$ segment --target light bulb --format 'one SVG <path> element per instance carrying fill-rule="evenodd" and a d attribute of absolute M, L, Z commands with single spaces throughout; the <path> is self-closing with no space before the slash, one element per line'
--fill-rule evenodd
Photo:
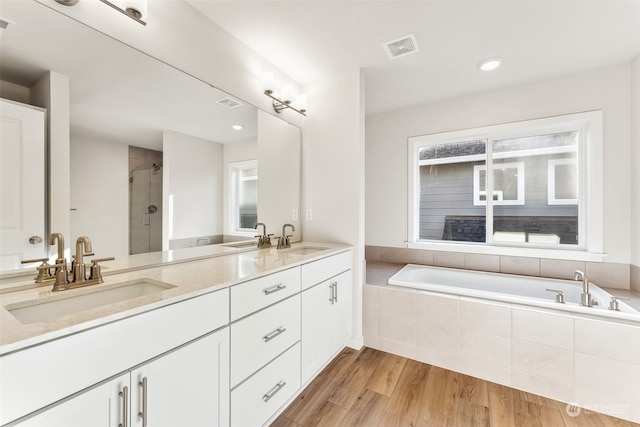
<path fill-rule="evenodd" d="M 274 81 L 274 76 L 273 72 L 267 71 L 266 71 L 262 73 L 262 86 L 264 93 L 269 93 L 269 94 L 273 93 Z"/>

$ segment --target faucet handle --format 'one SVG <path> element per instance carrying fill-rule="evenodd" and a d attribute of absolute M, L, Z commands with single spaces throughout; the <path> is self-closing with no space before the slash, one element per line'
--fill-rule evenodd
<path fill-rule="evenodd" d="M 57 287 L 68 284 L 67 266 L 65 262 L 60 264 L 55 264 L 46 266 L 46 268 L 56 268 L 54 288 L 53 286 L 53 291 L 61 290 Z M 45 266 L 41 266 L 37 269 L 45 268 Z"/>
<path fill-rule="evenodd" d="M 104 282 L 103 281 L 101 273 L 101 267 L 98 263 L 106 261 L 116 260 L 115 259 L 114 257 L 108 257 L 106 258 L 93 259 L 91 260 L 92 264 L 90 268 L 90 275 L 89 279 L 92 280 L 96 280 L 100 283 Z"/>
<path fill-rule="evenodd" d="M 562 290 L 550 289 L 544 289 L 547 291 L 552 292 L 556 292 L 555 301 L 557 303 L 559 303 L 564 304 L 565 302 L 563 292 Z"/>
<path fill-rule="evenodd" d="M 33 263 L 40 262 L 44 263 L 41 265 L 48 265 L 49 258 L 39 258 L 37 259 L 22 260 L 21 263 L 22 264 L 28 264 Z"/>
<path fill-rule="evenodd" d="M 611 296 L 611 298 L 609 306 L 609 310 L 616 311 L 620 311 L 618 301 L 621 300 L 630 300 L 630 298 L 619 297 L 615 296 Z"/>

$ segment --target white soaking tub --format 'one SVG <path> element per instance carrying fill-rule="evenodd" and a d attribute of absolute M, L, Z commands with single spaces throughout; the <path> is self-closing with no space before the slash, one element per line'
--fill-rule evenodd
<path fill-rule="evenodd" d="M 636 321 L 640 320 L 640 312 L 617 298 L 619 312 L 609 309 L 613 296 L 591 282 L 589 288 L 593 303 L 592 307 L 581 306 L 580 302 L 583 289 L 581 281 L 564 280 L 464 270 L 408 264 L 388 280 L 389 285 L 405 287 L 435 292 L 548 308 Z M 562 291 L 564 303 L 555 303 L 557 291 Z"/>

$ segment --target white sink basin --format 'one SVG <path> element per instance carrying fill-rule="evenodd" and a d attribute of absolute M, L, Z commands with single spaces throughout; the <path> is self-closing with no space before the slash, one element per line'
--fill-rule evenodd
<path fill-rule="evenodd" d="M 316 247 L 306 246 L 308 247 L 304 247 L 294 248 L 286 250 L 287 253 L 290 253 L 302 255 L 310 254 L 328 249 L 329 248 L 321 247 Z"/>
<path fill-rule="evenodd" d="M 91 289 L 92 284 L 81 290 L 65 291 L 46 300 L 36 300 L 17 303 L 7 306 L 7 310 L 23 324 L 35 323 L 50 320 L 65 315 L 118 302 L 123 301 L 169 289 L 176 286 L 148 279 L 139 279 L 139 280 L 117 284 L 104 289 Z M 74 295 L 65 295 L 65 292 L 74 292 Z"/>
<path fill-rule="evenodd" d="M 236 248 L 244 248 L 253 246 L 257 248 L 257 242 L 255 241 L 240 241 L 242 242 L 238 242 L 225 244 L 223 246 L 231 247 Z"/>

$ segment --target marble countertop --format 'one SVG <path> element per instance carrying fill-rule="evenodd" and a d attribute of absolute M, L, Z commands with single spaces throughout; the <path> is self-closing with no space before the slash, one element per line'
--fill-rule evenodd
<path fill-rule="evenodd" d="M 233 285 L 350 249 L 348 245 L 309 242 L 293 243 L 291 249 L 278 250 L 274 248 L 234 251 L 223 256 L 216 254 L 205 255 L 206 251 L 199 248 L 191 253 L 198 259 L 192 260 L 182 251 L 180 261 L 174 259 L 168 263 L 142 269 L 141 264 L 134 270 L 122 271 L 104 276 L 105 283 L 53 293 L 51 284 L 34 288 L 6 292 L 0 295 L 0 355 L 12 352 L 56 338 L 118 320 L 197 296 L 229 287 Z M 121 283 L 140 280 L 141 279 L 160 282 L 175 286 L 163 291 L 57 317 L 47 321 L 23 324 L 12 315 L 8 309 L 38 300 L 42 302 L 110 288 Z M 321 247 L 326 249 L 304 254 L 293 252 L 300 247 Z M 119 267 L 127 269 L 127 260 L 121 260 Z M 130 264 L 131 268 L 140 261 L 135 259 Z"/>

